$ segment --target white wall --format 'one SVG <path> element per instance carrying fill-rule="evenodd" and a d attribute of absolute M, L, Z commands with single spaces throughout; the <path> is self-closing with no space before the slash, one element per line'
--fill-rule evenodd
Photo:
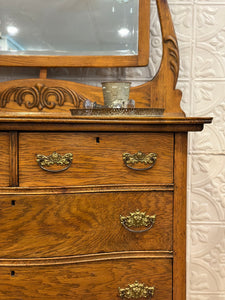
<path fill-rule="evenodd" d="M 188 116 L 214 116 L 213 125 L 206 126 L 203 132 L 189 135 L 188 190 L 188 239 L 187 260 L 188 264 L 187 281 L 187 300 L 225 300 L 225 0 L 169 0 L 170 6 L 173 16 L 181 54 L 181 68 L 178 86 L 183 90 L 182 106 Z M 149 66 L 144 68 L 108 69 L 50 69 L 49 77 L 72 80 L 97 85 L 102 81 L 118 78 L 130 80 L 136 85 L 144 82 L 156 72 L 161 57 L 160 38 L 160 30 L 159 25 L 156 21 L 157 17 L 155 4 L 153 2 L 151 14 L 152 18 L 151 41 L 151 54 Z M 1 68 L 0 81 L 21 78 L 38 77 L 38 69 L 20 68 Z"/>
<path fill-rule="evenodd" d="M 225 0 L 191 0 L 187 1 L 178 0 L 170 2 L 181 51 L 181 69 L 179 85 L 184 92 L 182 106 L 188 115 L 197 116 L 214 116 L 213 124 L 206 126 L 204 131 L 200 133 L 190 134 L 188 172 L 188 252 L 187 259 L 188 263 L 187 286 L 188 300 L 225 300 L 225 294 L 225 167 Z"/>

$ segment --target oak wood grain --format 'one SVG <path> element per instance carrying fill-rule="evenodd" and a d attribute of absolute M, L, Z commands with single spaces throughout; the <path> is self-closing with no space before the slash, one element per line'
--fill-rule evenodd
<path fill-rule="evenodd" d="M 175 179 L 174 194 L 174 204 L 173 217 L 174 221 L 173 226 L 173 243 L 174 251 L 173 270 L 174 274 L 173 279 L 173 300 L 186 300 L 186 193 L 187 185 L 186 187 L 187 173 L 187 133 L 176 133 L 175 136 L 175 148 L 174 157 L 175 161 L 174 166 L 174 175 Z"/>
<path fill-rule="evenodd" d="M 34 194 L 41 195 L 52 194 L 54 195 L 67 193 L 65 194 L 86 193 L 93 193 L 114 192 L 118 192 L 122 191 L 127 192 L 146 191 L 144 192 L 159 191 L 173 191 L 174 189 L 173 184 L 165 185 L 149 185 L 139 184 L 135 185 L 131 184 L 119 184 L 115 185 L 101 185 L 97 186 L 93 185 L 80 186 L 68 187 L 64 186 L 64 187 L 11 187 L 0 187 L 0 195 L 24 195 L 28 194 L 29 195 Z"/>
<path fill-rule="evenodd" d="M 49 133 L 45 132 L 41 133 L 21 133 L 19 136 L 19 185 L 32 187 L 37 186 L 59 186 L 111 184 L 128 184 L 169 184 L 173 182 L 173 136 L 171 133 L 165 134 L 157 134 L 117 133 L 103 133 L 99 132 L 93 133 Z M 55 151 L 60 154 L 73 153 L 73 163 L 69 169 L 60 173 L 50 173 L 41 169 L 36 161 L 36 154 L 49 155 Z M 136 154 L 139 150 L 145 153 L 155 152 L 158 156 L 157 161 L 152 169 L 144 171 L 137 171 L 129 169 L 124 163 L 122 159 L 122 153 Z M 100 142 L 95 142 L 97 137 Z"/>
<path fill-rule="evenodd" d="M 36 266 L 56 266 L 76 264 L 85 263 L 102 262 L 115 260 L 113 261 L 128 259 L 151 259 L 151 260 L 160 258 L 165 259 L 173 259 L 173 251 L 147 251 L 127 251 L 117 252 L 99 253 L 82 255 L 68 256 L 59 257 L 25 258 L 19 258 L 21 259 L 13 258 L 0 258 L 0 268 L 5 266 L 10 267 L 16 267 L 23 266 L 21 267 Z"/>
<path fill-rule="evenodd" d="M 10 137 L 10 165 L 9 163 L 10 171 L 10 176 L 9 183 L 10 187 L 14 186 L 14 187 L 18 186 L 18 132 L 16 131 L 11 131 L 9 135 Z"/>
<path fill-rule="evenodd" d="M 40 131 L 56 131 L 60 132 L 71 131 L 78 132 L 85 131 L 92 132 L 96 131 L 109 132 L 176 132 L 201 131 L 206 123 L 211 123 L 213 118 L 179 118 L 173 115 L 167 118 L 127 118 L 92 118 L 94 117 L 86 118 L 65 118 L 65 116 L 62 118 L 51 118 L 49 115 L 42 118 L 40 115 L 35 117 L 28 114 L 24 114 L 20 116 L 16 115 L 8 115 L 5 112 L 4 117 L 0 117 L 0 130 L 10 130 L 33 131 L 31 132 Z"/>
<path fill-rule="evenodd" d="M 5 267 L 0 267 L 0 297 L 5 300 L 32 299 L 42 300 L 47 299 L 62 300 L 66 299 L 89 300 L 104 300 L 121 299 L 118 292 L 118 288 L 125 288 L 136 281 L 143 283 L 148 286 L 155 286 L 154 300 L 172 300 L 172 265 L 170 259 L 156 259 L 152 260 L 144 259 L 127 259 L 120 261 L 112 261 L 93 263 L 82 263 L 78 265 L 53 266 L 27 267 L 17 267 L 13 268 Z"/>
<path fill-rule="evenodd" d="M 5 258 L 47 257 L 68 256 L 80 254 L 100 253 L 120 251 L 153 250 L 172 251 L 172 218 L 173 192 L 168 192 L 132 192 L 102 193 L 65 194 L 53 195 L 28 195 L 0 196 L 1 217 L 0 222 L 1 234 L 0 257 Z M 151 229 L 144 233 L 133 233 L 126 230 L 120 222 L 120 215 L 125 216 L 129 216 L 131 212 L 135 212 L 138 209 L 148 215 L 156 215 L 156 219 L 155 223 Z M 141 227 L 133 229 L 146 229 Z"/>
<path fill-rule="evenodd" d="M 159 70 L 154 78 L 139 86 L 131 87 L 130 98 L 135 100 L 136 108 L 164 108 L 163 116 L 71 116 L 70 109 L 76 107 L 82 107 L 82 100 L 87 98 L 100 104 L 104 104 L 102 88 L 63 80 L 47 79 L 47 66 L 68 66 L 109 67 L 142 65 L 148 63 L 149 43 L 149 0 L 141 0 L 140 5 L 139 26 L 141 30 L 139 36 L 139 56 L 119 57 L 65 57 L 35 57 L 27 56 L 24 60 L 17 56 L 0 56 L 0 64 L 7 66 L 41 66 L 40 78 L 15 80 L 0 83 L 0 178 L 0 299 L 7 300 L 47 299 L 54 300 L 61 299 L 100 300 L 119 299 L 118 287 L 125 288 L 137 280 L 155 287 L 154 300 L 185 300 L 186 284 L 186 185 L 187 131 L 201 131 L 205 123 L 210 123 L 212 118 L 186 118 L 180 106 L 182 92 L 176 89 L 179 67 L 179 50 L 171 16 L 166 0 L 156 0 L 162 33 L 163 55 Z M 54 174 L 43 171 L 36 162 L 36 154 L 48 155 L 55 151 L 64 154 L 72 151 L 74 157 L 72 166 L 62 173 Z M 147 233 L 130 233 L 120 224 L 120 215 L 126 216 L 137 209 L 151 215 L 156 214 L 156 223 Z M 122 161 L 122 153 L 127 152 L 133 154 L 139 152 L 157 152 L 158 158 L 154 167 L 147 171 L 136 171 L 128 169 Z"/>
<path fill-rule="evenodd" d="M 10 140 L 9 133 L 5 132 L 0 132 L 0 178 L 1 178 L 0 182 L 0 186 L 5 187 L 9 186 L 10 174 Z"/>

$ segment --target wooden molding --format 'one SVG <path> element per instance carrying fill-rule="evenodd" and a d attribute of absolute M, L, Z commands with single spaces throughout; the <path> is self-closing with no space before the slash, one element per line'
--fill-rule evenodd
<path fill-rule="evenodd" d="M 8 258 L 0 259 L 0 266 L 43 266 L 49 266 L 60 265 L 75 264 L 91 262 L 106 261 L 111 261 L 127 259 L 162 259 L 160 258 L 172 259 L 173 255 L 172 251 L 132 251 L 128 252 L 127 250 L 123 252 L 113 252 L 96 254 L 82 255 L 71 256 L 63 257 L 58 257 L 34 258 L 12 259 Z"/>

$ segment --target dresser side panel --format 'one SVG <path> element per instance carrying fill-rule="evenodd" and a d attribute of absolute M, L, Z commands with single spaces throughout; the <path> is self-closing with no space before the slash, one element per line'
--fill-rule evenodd
<path fill-rule="evenodd" d="M 176 133 L 175 136 L 174 164 L 174 204 L 173 227 L 173 248 L 174 252 L 173 269 L 173 300 L 186 300 L 186 191 L 187 169 L 187 133 Z"/>

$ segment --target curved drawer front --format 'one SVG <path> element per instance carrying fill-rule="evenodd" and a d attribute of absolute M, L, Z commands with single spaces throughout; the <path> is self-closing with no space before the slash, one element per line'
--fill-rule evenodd
<path fill-rule="evenodd" d="M 145 250 L 172 250 L 172 210 L 173 192 L 119 192 L 117 193 L 91 193 L 71 194 L 49 195 L 34 195 L 0 196 L 0 220 L 1 234 L 0 257 L 14 258 L 29 257 L 52 257 L 105 252 Z M 149 230 L 144 232 L 131 232 L 128 229 L 136 231 Z M 151 222 L 151 216 L 154 216 L 154 223 Z"/>
<path fill-rule="evenodd" d="M 9 186 L 9 176 L 10 171 L 9 170 L 10 160 L 9 151 L 10 153 L 9 135 L 8 133 L 2 132 L 0 134 L 0 178 L 1 178 L 0 182 L 0 186 Z"/>
<path fill-rule="evenodd" d="M 20 186 L 62 186 L 89 185 L 128 184 L 169 184 L 173 183 L 173 134 L 167 133 L 158 134 L 154 133 L 89 133 L 47 133 L 21 133 L 19 141 L 19 182 Z"/>
<path fill-rule="evenodd" d="M 126 291 L 136 296 L 131 299 L 144 299 L 138 297 L 141 296 L 143 289 L 154 288 L 154 294 L 151 300 L 172 300 L 172 264 L 170 259 L 130 259 L 128 260 L 109 261 L 86 263 L 82 263 L 65 265 L 16 267 L 0 267 L 0 298 L 5 300 L 10 299 L 33 299 L 42 300 L 47 299 L 62 300 L 66 299 L 89 300 L 101 300 L 124 299 L 123 295 Z M 139 291 L 133 289 L 133 284 L 143 284 Z"/>

